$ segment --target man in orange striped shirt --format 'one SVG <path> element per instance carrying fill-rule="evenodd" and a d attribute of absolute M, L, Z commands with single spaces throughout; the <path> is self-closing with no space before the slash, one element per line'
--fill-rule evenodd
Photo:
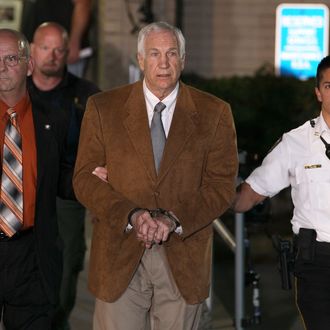
<path fill-rule="evenodd" d="M 26 86 L 26 77 L 32 73 L 33 67 L 33 61 L 30 57 L 29 44 L 23 35 L 16 31 L 8 29 L 0 29 L 0 148 L 2 176 L 0 207 L 0 298 L 1 314 L 6 329 L 46 330 L 51 329 L 51 322 L 58 296 L 61 274 L 61 254 L 58 236 L 56 216 L 56 197 L 60 181 L 65 180 L 66 174 L 70 177 L 70 173 L 60 169 L 66 165 L 60 163 L 65 134 L 60 122 L 52 122 L 47 116 L 44 109 L 28 94 Z M 21 154 L 21 173 L 19 173 L 17 160 L 12 158 L 8 160 L 8 153 L 5 142 L 5 135 L 6 140 L 12 138 Z M 15 182 L 11 182 L 11 175 L 6 174 L 4 164 L 9 166 L 14 174 L 21 180 L 22 196 L 17 191 L 17 187 L 11 188 Z M 9 208 L 14 204 L 23 212 L 19 223 L 15 217 L 19 215 L 17 210 Z M 10 124 L 16 128 L 16 135 L 12 134 L 13 130 Z M 8 193 L 9 206 L 4 197 Z M 11 118 L 14 112 L 15 121 Z"/>

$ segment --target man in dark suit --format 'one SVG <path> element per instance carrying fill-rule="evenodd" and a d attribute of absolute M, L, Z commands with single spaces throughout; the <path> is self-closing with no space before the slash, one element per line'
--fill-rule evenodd
<path fill-rule="evenodd" d="M 73 170 L 78 146 L 80 127 L 88 97 L 100 91 L 93 83 L 78 77 L 68 72 L 66 68 L 66 62 L 69 51 L 68 46 L 69 37 L 67 31 L 60 25 L 54 22 L 46 22 L 37 27 L 31 47 L 31 52 L 34 62 L 34 69 L 32 75 L 27 81 L 29 93 L 39 101 L 49 111 L 49 117 L 56 121 L 62 122 L 62 126 L 68 132 L 66 141 L 65 156 L 66 163 Z M 77 201 L 57 198 L 57 211 L 59 232 L 63 243 L 63 273 L 60 294 L 60 302 L 54 320 L 53 330 L 70 330 L 69 320 L 70 314 L 74 307 L 79 273 L 83 268 L 85 252 L 85 208 Z M 67 191 L 73 193 L 72 182 L 68 182 Z"/>
<path fill-rule="evenodd" d="M 66 166 L 60 167 L 61 148 L 64 143 L 65 133 L 60 122 L 56 124 L 51 122 L 38 103 L 29 96 L 26 87 L 26 77 L 31 74 L 33 67 L 28 43 L 23 35 L 13 30 L 0 29 L 0 133 L 2 180 L 0 208 L 0 297 L 3 320 L 6 329 L 51 330 L 51 322 L 58 296 L 61 274 L 61 254 L 56 221 L 56 196 L 59 187 L 63 186 L 70 178 L 70 171 L 66 171 Z M 59 175 L 64 175 L 63 182 Z M 10 152 L 12 144 L 14 152 Z"/>
<path fill-rule="evenodd" d="M 97 216 L 94 226 L 90 264 L 89 287 L 97 299 L 94 316 L 94 330 L 125 330 L 148 329 L 171 329 L 182 330 L 197 329 L 203 302 L 209 294 L 212 240 L 213 236 L 212 221 L 228 208 L 235 194 L 235 182 L 237 171 L 237 157 L 235 129 L 229 105 L 216 97 L 188 86 L 179 81 L 185 58 L 185 40 L 180 30 L 164 22 L 149 24 L 140 31 L 138 39 L 138 60 L 145 77 L 143 81 L 90 97 L 83 121 L 74 178 L 74 187 L 77 198 Z M 104 165 L 109 173 L 107 182 L 94 175 L 94 168 Z"/>
<path fill-rule="evenodd" d="M 32 42 L 35 31 L 42 23 L 51 21 L 56 22 L 62 26 L 68 31 L 70 35 L 68 47 L 69 52 L 67 58 L 69 71 L 80 77 L 84 76 L 88 58 L 92 55 L 87 53 L 91 52 L 91 51 L 88 35 L 91 21 L 92 11 L 92 0 L 24 0 L 23 5 L 21 27 L 20 29 L 27 38 L 29 42 Z M 81 52 L 85 52 L 85 56 L 82 56 Z"/>

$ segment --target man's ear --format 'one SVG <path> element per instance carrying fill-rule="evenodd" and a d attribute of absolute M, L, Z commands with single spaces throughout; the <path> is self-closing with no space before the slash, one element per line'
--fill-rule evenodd
<path fill-rule="evenodd" d="M 322 96 L 318 88 L 319 87 L 315 87 L 315 93 L 317 98 L 319 102 L 322 102 Z"/>
<path fill-rule="evenodd" d="M 185 64 L 185 55 L 183 55 L 183 57 L 181 59 L 181 71 L 183 71 Z"/>
<path fill-rule="evenodd" d="M 137 53 L 137 60 L 141 71 L 143 72 L 144 70 L 144 57 L 141 53 Z"/>
<path fill-rule="evenodd" d="M 30 57 L 27 62 L 28 69 L 27 72 L 27 76 L 31 76 L 34 68 L 34 61 L 32 57 L 30 55 Z"/>

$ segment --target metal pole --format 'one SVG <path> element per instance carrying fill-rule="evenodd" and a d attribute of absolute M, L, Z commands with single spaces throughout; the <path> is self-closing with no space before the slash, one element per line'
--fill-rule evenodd
<path fill-rule="evenodd" d="M 236 242 L 235 265 L 235 330 L 243 330 L 243 320 L 245 311 L 244 310 L 244 276 L 245 272 L 244 265 L 244 253 L 245 249 L 244 238 L 244 214 L 240 213 L 235 213 L 235 232 Z"/>
<path fill-rule="evenodd" d="M 205 304 L 206 304 L 208 310 L 208 314 L 210 314 L 213 308 L 213 297 L 214 279 L 214 259 L 213 261 L 214 253 L 214 247 L 212 243 L 211 252 L 211 258 L 212 262 L 211 269 L 211 275 L 210 284 L 209 297 L 205 300 Z"/>
<path fill-rule="evenodd" d="M 235 239 L 232 234 L 226 227 L 222 221 L 221 219 L 215 219 L 213 222 L 213 227 L 222 238 L 232 251 L 233 252 L 235 253 L 236 247 Z"/>
<path fill-rule="evenodd" d="M 224 223 L 222 222 L 220 218 L 218 218 L 213 221 L 213 227 L 215 230 L 221 237 L 233 252 L 234 254 L 235 252 L 235 248 L 236 246 L 235 239 L 231 233 L 226 227 Z M 205 302 L 208 310 L 208 314 L 212 313 L 213 305 L 213 299 L 214 277 L 214 245 L 212 245 L 212 251 L 211 249 L 212 257 L 211 255 L 212 261 L 210 289 L 209 296 L 206 300 Z"/>

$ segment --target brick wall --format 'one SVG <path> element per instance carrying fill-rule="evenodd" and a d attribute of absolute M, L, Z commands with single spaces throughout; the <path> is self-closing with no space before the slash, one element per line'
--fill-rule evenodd
<path fill-rule="evenodd" d="M 251 75 L 262 66 L 266 64 L 274 65 L 275 39 L 275 22 L 276 6 L 283 2 L 276 0 L 184 0 L 183 31 L 187 41 L 186 72 L 195 72 L 207 77 L 218 77 L 238 75 Z M 127 13 L 127 3 L 135 21 L 140 25 L 138 11 L 142 0 L 98 0 L 98 74 L 100 86 L 105 89 L 128 83 L 128 68 L 130 63 L 134 62 L 136 51 L 136 34 L 131 34 L 132 26 Z M 154 12 L 156 20 L 164 20 L 171 23 L 175 23 L 175 0 L 154 0 Z M 319 3 L 319 0 L 290 0 L 289 3 Z M 322 2 L 330 7 L 330 0 Z"/>
<path fill-rule="evenodd" d="M 187 49 L 188 53 L 186 71 L 192 71 L 207 77 L 212 77 L 240 75 L 251 75 L 263 65 L 274 65 L 275 47 L 275 32 L 276 6 L 286 1 L 270 0 L 208 0 L 204 1 L 186 0 L 186 11 L 184 29 L 188 44 Z M 290 0 L 289 3 L 321 3 L 316 0 L 298 1 Z M 323 1 L 326 5 L 330 6 L 330 1 Z"/>
<path fill-rule="evenodd" d="M 129 13 L 138 27 L 144 26 L 139 20 L 142 16 L 137 12 L 142 2 L 138 0 L 131 0 L 127 1 L 121 0 L 99 0 L 98 3 L 98 68 L 98 82 L 102 89 L 107 89 L 128 83 L 129 79 L 129 65 L 136 63 L 136 47 L 137 33 L 133 33 L 134 25 L 129 18 Z M 168 0 L 164 1 L 158 0 L 154 0 L 154 12 L 156 20 L 165 20 L 173 24 L 175 8 L 173 0 Z"/>

